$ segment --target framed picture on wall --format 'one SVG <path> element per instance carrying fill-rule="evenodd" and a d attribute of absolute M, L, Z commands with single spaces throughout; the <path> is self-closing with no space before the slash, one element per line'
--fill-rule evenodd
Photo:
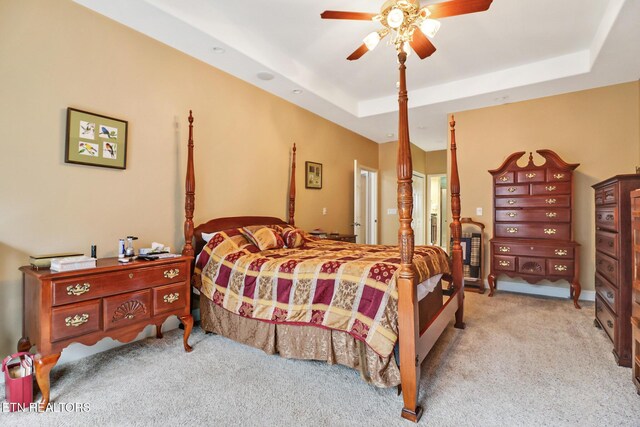
<path fill-rule="evenodd" d="M 307 161 L 305 164 L 305 188 L 316 189 L 322 189 L 322 164 L 314 162 Z"/>
<path fill-rule="evenodd" d="M 67 108 L 67 121 L 65 155 L 65 163 L 71 163 L 119 169 L 126 169 L 127 139 L 128 122 L 123 120 L 96 114 L 71 108 Z"/>

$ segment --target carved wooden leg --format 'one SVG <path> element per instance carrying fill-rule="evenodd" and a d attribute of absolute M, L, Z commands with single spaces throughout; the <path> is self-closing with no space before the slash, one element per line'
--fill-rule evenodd
<path fill-rule="evenodd" d="M 417 344 L 419 337 L 419 318 L 417 308 L 418 303 L 416 289 L 411 278 L 403 277 L 402 272 L 398 281 L 399 292 L 398 309 L 400 364 L 401 384 L 404 406 L 401 413 L 401 417 L 416 423 L 422 415 L 422 408 L 416 404 L 419 392 L 420 368 Z"/>
<path fill-rule="evenodd" d="M 43 357 L 38 354 L 35 360 L 36 364 L 35 369 L 35 373 L 37 382 L 42 394 L 42 398 L 39 407 L 42 412 L 45 409 L 49 402 L 50 398 L 50 372 L 57 362 L 60 357 L 60 353 L 57 353 Z"/>
<path fill-rule="evenodd" d="M 183 344 L 186 352 L 190 352 L 192 351 L 192 347 L 188 344 L 188 339 L 190 335 L 193 325 L 193 317 L 190 315 L 184 315 L 186 316 L 181 316 L 180 319 L 182 322 L 184 326 Z"/>
<path fill-rule="evenodd" d="M 162 323 L 158 323 L 160 324 L 156 324 L 156 337 L 157 339 L 161 339 L 163 338 L 162 329 Z"/>
<path fill-rule="evenodd" d="M 455 314 L 455 322 L 454 327 L 458 329 L 465 329 L 466 326 L 463 320 L 464 318 L 464 288 L 462 288 L 459 293 L 457 299 L 458 297 L 458 301 L 459 307 Z"/>
<path fill-rule="evenodd" d="M 18 342 L 17 347 L 17 351 L 20 352 L 27 352 L 31 349 L 32 345 L 29 338 L 27 337 L 22 337 Z"/>
<path fill-rule="evenodd" d="M 581 293 L 581 285 L 577 277 L 575 277 L 572 282 L 571 284 L 571 288 L 573 291 L 573 297 L 574 305 L 576 309 L 581 309 L 581 307 L 579 304 L 578 300 Z"/>
<path fill-rule="evenodd" d="M 496 280 L 495 282 L 496 277 L 494 273 L 493 272 L 488 275 L 488 282 L 490 289 L 488 296 L 491 297 L 493 296 L 496 289 Z"/>

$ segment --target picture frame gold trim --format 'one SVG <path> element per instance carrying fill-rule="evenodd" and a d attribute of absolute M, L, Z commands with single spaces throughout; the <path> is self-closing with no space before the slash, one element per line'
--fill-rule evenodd
<path fill-rule="evenodd" d="M 125 170 L 126 164 L 128 141 L 128 121 L 68 107 L 67 114 L 65 149 L 65 163 L 77 164 Z"/>
<path fill-rule="evenodd" d="M 323 167 L 321 163 L 306 161 L 305 164 L 305 188 L 312 189 L 322 189 L 322 175 Z"/>

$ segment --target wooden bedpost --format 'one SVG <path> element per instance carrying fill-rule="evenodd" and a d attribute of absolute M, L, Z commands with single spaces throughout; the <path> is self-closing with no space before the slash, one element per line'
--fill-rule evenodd
<path fill-rule="evenodd" d="M 193 218 L 195 203 L 195 178 L 194 169 L 193 150 L 194 146 L 193 141 L 193 120 L 192 111 L 190 110 L 189 119 L 188 117 L 189 125 L 188 154 L 186 178 L 185 183 L 185 217 L 184 228 L 185 244 L 183 248 L 182 255 L 194 257 L 195 252 L 193 246 L 194 227 Z"/>
<path fill-rule="evenodd" d="M 289 217 L 288 221 L 291 226 L 295 225 L 295 208 L 296 188 L 295 183 L 296 161 L 296 143 L 293 144 L 292 153 L 291 173 L 290 182 L 289 207 Z"/>
<path fill-rule="evenodd" d="M 397 190 L 399 221 L 398 239 L 400 252 L 400 267 L 398 279 L 398 311 L 401 381 L 404 406 L 401 414 L 403 418 L 416 422 L 421 418 L 422 408 L 417 403 L 420 375 L 420 369 L 417 345 L 419 338 L 419 320 L 417 292 L 414 280 L 415 273 L 413 268 L 414 240 L 414 233 L 411 226 L 413 205 L 412 178 L 412 165 L 408 121 L 408 100 L 406 82 L 406 53 L 401 51 L 398 55 L 400 65 L 399 110 L 399 132 L 397 164 L 397 172 L 398 184 Z"/>
<path fill-rule="evenodd" d="M 457 149 L 455 135 L 455 122 L 453 114 L 450 121 L 451 143 L 451 181 L 450 185 L 451 193 L 451 201 L 452 221 L 451 228 L 453 241 L 452 258 L 452 270 L 453 284 L 455 291 L 458 291 L 458 309 L 455 316 L 456 320 L 454 327 L 464 330 L 465 326 L 463 319 L 464 307 L 464 292 L 463 263 L 461 242 L 462 226 L 460 220 L 461 209 L 460 192 L 460 182 L 457 161 Z"/>

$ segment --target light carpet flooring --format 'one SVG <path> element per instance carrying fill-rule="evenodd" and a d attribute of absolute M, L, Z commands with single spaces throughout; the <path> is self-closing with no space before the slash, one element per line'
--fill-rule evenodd
<path fill-rule="evenodd" d="M 219 336 L 205 334 L 197 327 L 190 339 L 195 351 L 187 355 L 182 349 L 181 331 L 170 331 L 163 340 L 149 339 L 87 358 L 73 364 L 56 367 L 52 373 L 52 400 L 62 403 L 90 403 L 89 413 L 0 413 L 0 425 L 100 425 L 115 426 L 138 425 L 302 426 L 366 426 L 413 425 L 399 417 L 403 402 L 394 389 L 379 389 L 365 384 L 354 370 L 318 362 L 288 360 L 241 345 Z M 611 352 L 612 346 L 602 331 L 593 326 L 593 303 L 583 303 L 583 310 L 575 310 L 569 300 L 549 299 L 500 292 L 492 299 L 485 295 L 467 294 L 466 313 L 467 330 L 462 331 L 449 327 L 423 365 L 420 400 L 425 410 L 420 426 L 640 426 L 640 400 L 631 381 L 631 369 L 617 367 Z"/>

